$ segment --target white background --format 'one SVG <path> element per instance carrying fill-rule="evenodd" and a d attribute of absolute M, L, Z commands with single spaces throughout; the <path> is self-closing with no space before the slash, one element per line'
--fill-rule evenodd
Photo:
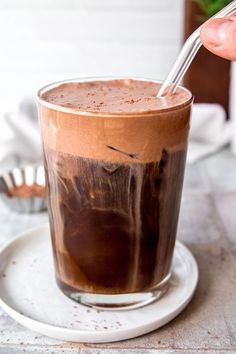
<path fill-rule="evenodd" d="M 32 95 L 43 85 L 58 80 L 75 77 L 113 75 L 124 75 L 163 79 L 169 70 L 179 51 L 182 39 L 183 25 L 183 0 L 0 0 L 0 100 L 1 110 L 10 105 L 13 109 L 13 104 L 25 94 Z"/>

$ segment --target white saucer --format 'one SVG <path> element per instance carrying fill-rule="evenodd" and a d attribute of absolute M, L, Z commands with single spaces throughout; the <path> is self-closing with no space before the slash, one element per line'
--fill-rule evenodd
<path fill-rule="evenodd" d="M 48 225 L 29 231 L 10 242 L 0 251 L 0 306 L 13 318 L 18 322 L 28 328 L 45 335 L 62 340 L 96 343 L 118 341 L 139 336 L 159 328 L 173 319 L 186 307 L 192 297 L 198 281 L 198 270 L 196 262 L 188 249 L 181 242 L 176 243 L 173 266 L 173 273 L 169 290 L 160 300 L 140 309 L 121 311 L 104 311 L 88 308 L 74 302 L 62 294 L 57 287 L 54 277 L 49 230 Z"/>

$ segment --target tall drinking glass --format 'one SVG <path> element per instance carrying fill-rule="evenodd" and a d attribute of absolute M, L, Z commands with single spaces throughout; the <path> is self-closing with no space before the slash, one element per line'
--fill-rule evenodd
<path fill-rule="evenodd" d="M 72 80 L 49 85 L 39 91 L 39 108 L 48 196 L 49 218 L 57 284 L 63 293 L 76 301 L 91 306 L 103 308 L 135 308 L 154 301 L 166 291 L 171 274 L 171 265 L 175 243 L 187 149 L 192 96 L 190 92 L 180 87 L 169 101 L 155 98 L 160 84 L 153 81 L 120 79 L 98 79 Z"/>

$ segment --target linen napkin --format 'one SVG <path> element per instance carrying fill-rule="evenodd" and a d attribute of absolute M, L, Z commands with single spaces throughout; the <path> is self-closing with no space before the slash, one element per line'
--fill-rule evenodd
<path fill-rule="evenodd" d="M 193 163 L 207 156 L 216 152 L 231 142 L 232 134 L 231 123 L 226 120 L 226 113 L 223 107 L 217 104 L 194 104 L 192 114 L 190 134 L 190 139 L 187 160 L 188 163 Z"/>
<path fill-rule="evenodd" d="M 5 112 L 0 119 L 0 171 L 7 170 L 17 166 L 23 166 L 27 164 L 37 164 L 41 163 L 42 155 L 38 122 L 37 107 L 34 98 L 30 97 L 25 97 L 20 101 L 16 110 L 12 112 Z"/>

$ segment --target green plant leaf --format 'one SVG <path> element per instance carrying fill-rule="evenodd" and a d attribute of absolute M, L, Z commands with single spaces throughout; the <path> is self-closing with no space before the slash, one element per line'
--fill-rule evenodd
<path fill-rule="evenodd" d="M 214 15 L 224 7 L 229 4 L 232 0 L 191 0 L 197 4 L 201 11 L 203 16 L 203 20 L 205 20 L 209 18 Z"/>

